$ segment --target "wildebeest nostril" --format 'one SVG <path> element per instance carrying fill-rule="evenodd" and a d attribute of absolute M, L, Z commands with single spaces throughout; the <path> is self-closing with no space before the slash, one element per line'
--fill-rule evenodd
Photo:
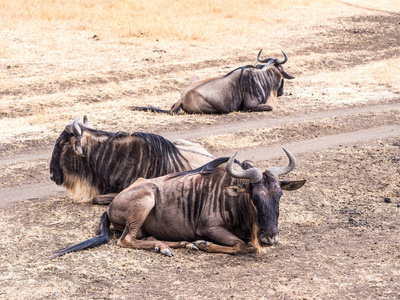
<path fill-rule="evenodd" d="M 272 236 L 262 235 L 261 234 L 260 239 L 263 244 L 270 245 L 276 245 L 278 243 L 279 239 L 279 233 L 277 233 Z"/>
<path fill-rule="evenodd" d="M 50 171 L 50 180 L 51 180 L 57 184 L 57 185 L 61 185 L 63 180 L 62 179 L 62 174 L 61 176 L 57 173 L 55 169 L 51 168 Z"/>

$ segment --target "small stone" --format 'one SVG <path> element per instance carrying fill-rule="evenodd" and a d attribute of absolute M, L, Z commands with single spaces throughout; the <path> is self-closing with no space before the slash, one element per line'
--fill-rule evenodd
<path fill-rule="evenodd" d="M 389 197 L 385 197 L 384 200 L 385 203 L 391 203 L 391 199 Z"/>
<path fill-rule="evenodd" d="M 393 145 L 396 146 L 400 146 L 400 140 L 399 142 L 397 142 Z"/>

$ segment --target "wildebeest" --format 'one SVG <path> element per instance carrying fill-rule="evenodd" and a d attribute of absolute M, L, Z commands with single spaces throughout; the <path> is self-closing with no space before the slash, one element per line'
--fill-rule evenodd
<path fill-rule="evenodd" d="M 221 77 L 210 78 L 202 80 L 196 78 L 183 90 L 180 100 L 172 106 L 171 110 L 162 110 L 151 106 L 147 107 L 130 107 L 134 110 L 159 112 L 175 114 L 181 109 L 188 113 L 221 114 L 236 111 L 271 111 L 274 107 L 276 98 L 283 95 L 283 91 L 284 79 L 293 79 L 294 77 L 285 72 L 282 66 L 287 60 L 287 55 L 282 51 L 284 56 L 284 60 L 273 58 L 260 59 L 262 48 L 257 57 L 259 64 L 240 67 Z"/>
<path fill-rule="evenodd" d="M 94 200 L 97 204 L 109 204 L 115 195 L 132 184 L 138 177 L 150 178 L 157 177 L 171 173 L 191 170 L 215 158 L 199 145 L 183 140 L 178 140 L 176 145 L 161 136 L 155 134 L 136 132 L 132 134 L 125 132 L 114 133 L 97 130 L 89 127 L 85 117 L 84 124 L 78 123 L 78 117 L 72 124 L 68 124 L 57 140 L 52 155 L 50 166 L 50 178 L 58 185 L 63 185 L 78 201 L 86 202 L 97 196 Z"/>
<path fill-rule="evenodd" d="M 117 245 L 130 248 L 153 249 L 169 256 L 173 255 L 172 248 L 187 247 L 196 248 L 204 251 L 234 254 L 244 254 L 250 249 L 245 241 L 251 241 L 252 248 L 262 253 L 266 246 L 276 245 L 279 239 L 278 221 L 279 213 L 279 203 L 283 190 L 295 190 L 304 185 L 305 181 L 279 181 L 278 177 L 293 170 L 296 164 L 294 156 L 288 151 L 284 149 L 289 159 L 289 164 L 285 167 L 268 167 L 265 172 L 246 163 L 242 164 L 239 171 L 234 168 L 235 153 L 231 158 L 219 158 L 198 169 L 151 179 L 139 179 L 128 188 L 117 195 L 102 216 L 100 223 L 100 235 L 75 245 L 55 251 L 53 257 L 103 244 L 109 241 L 109 229 L 110 223 L 122 233 Z M 225 166 L 221 165 L 228 160 Z M 213 243 L 203 240 L 211 240 Z"/>

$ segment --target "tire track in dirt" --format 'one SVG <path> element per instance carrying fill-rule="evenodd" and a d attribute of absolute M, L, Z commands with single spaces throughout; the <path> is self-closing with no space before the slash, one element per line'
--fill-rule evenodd
<path fill-rule="evenodd" d="M 179 139 L 193 139 L 205 136 L 224 134 L 250 129 L 265 128 L 290 123 L 315 120 L 340 116 L 347 116 L 360 114 L 370 112 L 375 112 L 400 108 L 400 98 L 397 101 L 391 104 L 383 104 L 345 109 L 322 111 L 317 113 L 296 115 L 285 117 L 251 121 L 230 123 L 229 126 L 225 125 L 221 125 L 205 127 L 200 128 L 196 130 L 184 131 L 169 133 L 163 133 L 162 135 L 168 139 L 172 140 Z M 44 149 L 29 153 L 25 153 L 20 155 L 10 156 L 0 158 L 0 165 L 2 165 L 24 161 L 40 160 L 45 159 L 50 159 L 53 148 L 50 149 Z"/>
<path fill-rule="evenodd" d="M 339 0 L 337 0 L 335 1 L 351 7 L 359 8 L 370 11 L 381 13 L 394 13 L 390 10 L 386 9 L 379 8 L 381 9 L 375 8 L 371 8 L 367 6 L 358 5 L 353 3 L 350 2 L 352 1 Z"/>
<path fill-rule="evenodd" d="M 244 125 L 242 122 L 230 123 L 228 127 L 227 125 L 212 126 L 186 132 L 172 133 L 167 133 L 162 135 L 171 140 L 178 139 L 192 139 L 212 135 L 232 133 L 238 131 L 268 127 L 297 122 L 308 121 L 339 116 L 344 116 L 355 115 L 370 112 L 374 112 L 400 108 L 400 102 L 390 104 L 384 104 L 346 109 L 323 111 L 311 114 L 304 114 L 292 116 L 273 119 L 257 120 L 258 121 L 246 122 Z"/>
<path fill-rule="evenodd" d="M 298 142 L 294 142 L 277 146 L 259 148 L 246 150 L 246 151 L 238 154 L 238 160 L 244 159 L 256 161 L 268 160 L 283 157 L 284 153 L 281 147 L 284 147 L 290 151 L 295 155 L 299 155 L 314 151 L 318 151 L 329 148 L 348 145 L 353 145 L 364 142 L 386 138 L 400 137 L 400 125 L 395 125 L 391 126 L 386 126 L 346 133 L 334 135 L 325 136 Z M 233 153 L 221 153 L 221 157 L 223 155 L 229 156 Z"/>
<path fill-rule="evenodd" d="M 384 138 L 400 137 L 400 125 L 395 125 L 391 126 L 383 126 L 362 130 L 333 135 L 324 136 L 304 141 L 294 142 L 277 146 L 262 147 L 239 152 L 238 159 L 249 159 L 255 161 L 267 160 L 282 157 L 283 153 L 282 146 L 286 147 L 295 155 L 302 154 L 313 151 L 319 151 L 326 148 L 336 147 L 342 145 L 349 145 Z M 234 123 L 227 126 L 215 126 L 192 131 L 176 133 L 164 134 L 164 136 L 172 140 L 178 138 L 191 139 L 208 135 L 230 133 L 237 131 L 248 129 L 253 129 L 303 121 L 308 121 L 337 116 L 352 115 L 373 111 L 373 112 L 399 108 L 399 103 L 389 104 L 350 108 L 352 109 L 324 111 L 307 115 L 299 115 L 274 119 L 259 120 L 252 122 L 246 122 L 245 126 L 240 122 Z M 56 185 L 47 178 L 45 182 L 39 185 L 25 185 L 21 187 L 7 187 L 0 189 L 0 209 L 8 208 L 12 203 L 24 200 L 43 198 L 55 196 L 66 195 L 65 189 Z M 44 149 L 44 151 L 12 157 L 6 157 L 0 160 L 0 164 L 8 164 L 23 161 L 49 159 L 51 156 L 52 149 Z M 221 152 L 213 153 L 217 156 L 229 156 L 233 153 Z"/>
<path fill-rule="evenodd" d="M 67 195 L 65 188 L 56 185 L 48 179 L 43 183 L 39 185 L 28 185 L 21 187 L 13 187 L 13 186 L 0 189 L 0 210 L 8 207 L 14 203 L 25 200 L 34 200 L 44 198 L 48 198 L 58 196 L 63 196 Z"/>

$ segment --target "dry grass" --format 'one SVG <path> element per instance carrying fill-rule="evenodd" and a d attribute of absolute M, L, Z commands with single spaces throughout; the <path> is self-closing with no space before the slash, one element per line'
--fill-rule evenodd
<path fill-rule="evenodd" d="M 328 72 L 324 74 L 317 74 L 320 76 L 315 76 L 311 79 L 315 82 L 313 83 L 323 86 L 327 83 L 332 86 L 341 87 L 342 92 L 346 87 L 350 89 L 350 86 L 355 89 L 366 94 L 369 89 L 372 93 L 376 86 L 385 86 L 388 88 L 386 93 L 390 94 L 395 93 L 400 93 L 400 84 L 397 79 L 400 75 L 400 61 L 397 57 L 376 62 L 372 61 L 371 63 L 358 65 L 352 68 L 348 68 L 337 71 Z"/>
<path fill-rule="evenodd" d="M 294 7 L 301 7 L 314 5 L 320 1 L 294 0 L 281 1 L 273 0 L 266 1 L 252 0 L 244 2 L 238 0 L 226 1 L 222 0 L 216 1 L 192 1 L 184 0 L 171 2 L 166 0 L 140 1 L 95 1 L 91 0 L 81 1 L 72 0 L 64 1 L 36 0 L 38 1 L 1 1 L 0 6 L 3 12 L 1 15 L 3 24 L 11 28 L 28 22 L 41 28 L 53 26 L 98 32 L 102 32 L 109 36 L 120 37 L 145 37 L 153 39 L 203 40 L 211 40 L 227 34 L 233 35 L 246 33 L 246 23 L 266 22 L 276 13 L 285 10 L 290 10 Z"/>
<path fill-rule="evenodd" d="M 294 172 L 287 176 L 291 179 L 307 178 L 306 189 L 299 190 L 294 202 L 291 193 L 285 193 L 285 197 L 289 197 L 289 200 L 282 200 L 282 222 L 308 228 L 311 227 L 315 230 L 328 224 L 347 220 L 341 220 L 340 213 L 353 219 L 349 221 L 351 226 L 361 231 L 370 230 L 373 226 L 391 228 L 385 221 L 385 211 L 388 207 L 382 205 L 386 196 L 396 203 L 387 205 L 393 207 L 393 212 L 399 214 L 395 209 L 400 196 L 400 187 L 398 183 L 400 179 L 400 169 L 398 151 L 399 147 L 394 145 L 399 139 L 381 140 L 360 145 L 339 147 L 334 149 L 326 149 L 323 154 L 319 153 L 310 153 L 299 157 L 299 165 Z M 310 202 L 315 201 L 316 209 L 311 209 Z"/>

